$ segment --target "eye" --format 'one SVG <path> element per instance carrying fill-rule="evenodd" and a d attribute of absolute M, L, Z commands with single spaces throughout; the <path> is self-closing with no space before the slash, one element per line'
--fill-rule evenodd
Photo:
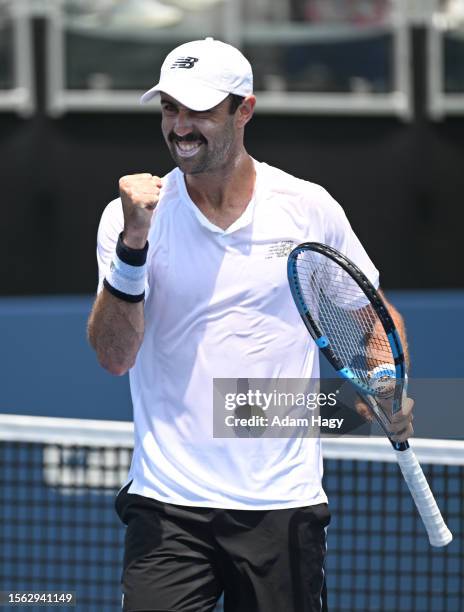
<path fill-rule="evenodd" d="M 162 109 L 165 114 L 175 114 L 177 111 L 177 107 L 173 104 L 170 102 L 166 101 L 162 101 L 161 104 Z"/>

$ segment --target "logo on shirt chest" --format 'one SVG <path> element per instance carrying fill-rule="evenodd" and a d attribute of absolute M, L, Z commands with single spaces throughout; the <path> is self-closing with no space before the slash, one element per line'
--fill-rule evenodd
<path fill-rule="evenodd" d="M 268 259 L 279 258 L 287 257 L 296 244 L 292 241 L 280 241 L 270 245 L 264 255 L 264 259 Z"/>

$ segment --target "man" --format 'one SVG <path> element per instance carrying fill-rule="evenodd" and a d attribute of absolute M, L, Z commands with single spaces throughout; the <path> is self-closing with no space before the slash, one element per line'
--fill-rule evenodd
<path fill-rule="evenodd" d="M 319 439 L 213 438 L 213 378 L 317 378 L 319 371 L 317 351 L 308 338 L 291 299 L 286 278 L 286 257 L 290 247 L 309 239 L 328 243 L 352 258 L 376 283 L 378 274 L 352 230 L 341 208 L 322 188 L 252 159 L 244 149 L 244 131 L 255 107 L 250 64 L 238 50 L 211 38 L 182 45 L 165 58 L 159 83 L 143 96 L 144 102 L 160 94 L 163 134 L 177 168 L 162 179 L 145 172 L 120 179 L 120 198 L 109 204 L 103 214 L 98 235 L 99 291 L 89 322 L 89 337 L 104 368 L 119 376 L 129 370 L 135 423 L 135 449 L 127 485 L 119 493 L 116 504 L 119 515 L 127 525 L 123 578 L 124 611 L 211 612 L 223 591 L 226 612 L 302 612 L 326 609 L 324 580 L 325 528 L 329 521 L 327 499 L 321 485 L 322 463 Z M 411 435 L 410 414 L 400 414 L 395 425 L 399 440 Z"/>

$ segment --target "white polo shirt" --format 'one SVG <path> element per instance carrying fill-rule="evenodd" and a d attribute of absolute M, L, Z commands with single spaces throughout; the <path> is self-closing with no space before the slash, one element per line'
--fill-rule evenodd
<path fill-rule="evenodd" d="M 145 336 L 130 376 L 135 428 L 135 446 L 128 482 L 133 481 L 128 491 L 174 504 L 235 509 L 269 509 L 304 506 L 328 501 L 321 485 L 322 463 L 320 440 L 311 438 L 213 438 L 213 378 L 317 378 L 319 374 L 317 349 L 307 333 L 291 297 L 286 270 L 288 251 L 303 241 L 323 242 L 337 248 L 360 266 L 374 284 L 378 284 L 378 273 L 353 232 L 342 209 L 323 188 L 262 163 L 255 162 L 257 177 L 253 198 L 240 218 L 224 231 L 207 220 L 189 197 L 182 172 L 177 168 L 164 177 L 160 200 L 154 215 L 149 235 L 148 268 L 145 308 Z M 97 252 L 101 286 L 123 226 L 122 202 L 118 199 L 110 203 L 103 213 L 99 229 Z"/>

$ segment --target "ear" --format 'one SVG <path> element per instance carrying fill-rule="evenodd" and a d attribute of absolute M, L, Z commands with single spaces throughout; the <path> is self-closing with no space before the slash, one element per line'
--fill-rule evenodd
<path fill-rule="evenodd" d="M 238 127 L 244 127 L 248 122 L 252 118 L 256 102 L 256 97 L 253 95 L 249 95 L 243 100 L 241 104 L 238 108 L 236 114 Z"/>

